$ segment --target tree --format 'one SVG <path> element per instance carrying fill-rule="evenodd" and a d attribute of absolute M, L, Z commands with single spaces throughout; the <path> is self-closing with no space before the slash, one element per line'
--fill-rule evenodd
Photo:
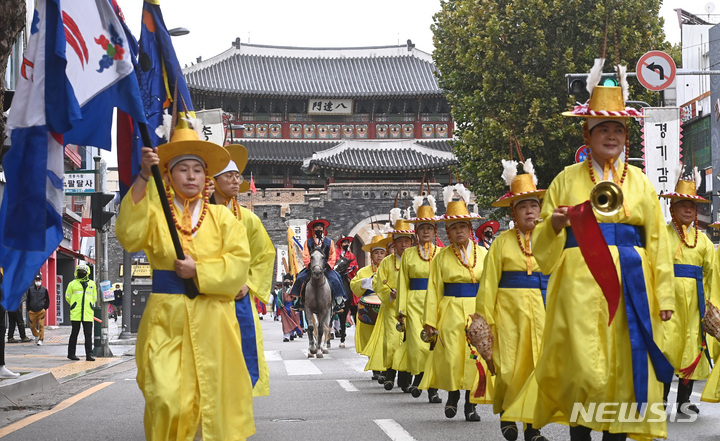
<path fill-rule="evenodd" d="M 500 159 L 509 159 L 511 142 L 515 137 L 525 158 L 533 158 L 540 187 L 545 188 L 564 167 L 573 163 L 575 150 L 584 143 L 579 118 L 563 118 L 560 113 L 570 109 L 574 103 L 568 92 L 565 74 L 588 72 L 594 59 L 601 56 L 607 20 L 608 26 L 605 72 L 613 72 L 617 51 L 620 62 L 633 72 L 638 59 L 647 51 L 669 49 L 670 45 L 664 42 L 663 21 L 658 15 L 660 0 L 441 0 L 441 10 L 434 17 L 433 29 L 435 46 L 434 59 L 439 71 L 439 84 L 446 92 L 456 124 L 457 141 L 454 150 L 460 161 L 459 172 L 461 179 L 475 191 L 480 207 L 486 207 L 507 190 L 500 178 L 502 168 Z M 656 101 L 636 80 L 629 79 L 631 100 Z M 631 129 L 632 157 L 639 153 L 639 129 Z"/>
<path fill-rule="evenodd" d="M 14 43 L 20 31 L 25 27 L 26 7 L 26 0 L 0 0 L 0 109 L 3 108 L 5 85 L 4 79 L 9 58 Z M 5 118 L 0 115 L 0 147 L 4 144 L 5 136 Z"/>

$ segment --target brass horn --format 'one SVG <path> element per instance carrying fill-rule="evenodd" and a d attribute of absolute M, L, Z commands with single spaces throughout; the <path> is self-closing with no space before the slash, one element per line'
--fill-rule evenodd
<path fill-rule="evenodd" d="M 606 216 L 611 216 L 619 212 L 623 205 L 623 201 L 624 199 L 621 187 L 612 181 L 602 181 L 594 186 L 590 195 L 590 201 L 594 210 L 601 215 Z"/>

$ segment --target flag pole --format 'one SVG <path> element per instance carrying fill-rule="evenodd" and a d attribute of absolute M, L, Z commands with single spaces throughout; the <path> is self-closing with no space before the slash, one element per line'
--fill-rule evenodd
<path fill-rule="evenodd" d="M 155 184 L 157 188 L 163 210 L 168 226 L 178 260 L 185 260 L 185 255 L 179 237 L 177 230 L 175 226 L 167 195 L 163 190 L 164 186 L 158 165 L 152 165 L 151 170 Z M 191 299 L 200 294 L 192 278 L 188 279 L 183 279 L 185 287 L 185 294 Z M 147 126 L 147 124 L 138 122 L 138 125 L 140 130 L 144 145 L 154 149 Z"/>

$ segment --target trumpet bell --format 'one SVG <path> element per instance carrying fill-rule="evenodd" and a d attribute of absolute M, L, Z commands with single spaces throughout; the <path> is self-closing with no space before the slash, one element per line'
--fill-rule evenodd
<path fill-rule="evenodd" d="M 594 186 L 590 195 L 590 201 L 593 208 L 598 214 L 605 216 L 611 216 L 619 212 L 623 205 L 624 198 L 621 187 L 612 181 L 602 181 Z"/>

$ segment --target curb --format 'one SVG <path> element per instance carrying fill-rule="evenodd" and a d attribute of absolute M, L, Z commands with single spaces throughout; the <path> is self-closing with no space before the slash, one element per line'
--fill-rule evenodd
<path fill-rule="evenodd" d="M 42 392 L 46 392 L 51 390 L 60 384 L 51 372 L 33 372 L 31 373 L 22 375 L 16 379 L 3 380 L 0 384 L 0 406 L 8 406 L 10 405 L 17 406 L 15 400 L 31 394 Z"/>

